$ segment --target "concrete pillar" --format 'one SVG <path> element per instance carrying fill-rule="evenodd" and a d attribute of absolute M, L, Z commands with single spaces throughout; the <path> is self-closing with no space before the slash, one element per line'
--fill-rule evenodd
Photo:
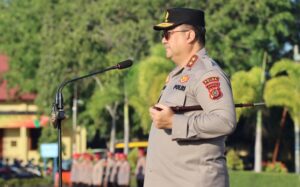
<path fill-rule="evenodd" d="M 20 155 L 20 158 L 25 161 L 29 160 L 28 159 L 28 137 L 27 128 L 25 127 L 21 127 L 20 130 L 20 138 L 19 145 L 18 147 L 20 151 L 19 152 L 23 155 Z"/>

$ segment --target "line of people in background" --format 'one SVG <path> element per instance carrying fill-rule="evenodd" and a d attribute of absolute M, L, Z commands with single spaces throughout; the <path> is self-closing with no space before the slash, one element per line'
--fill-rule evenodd
<path fill-rule="evenodd" d="M 101 158 L 101 154 L 95 154 L 93 155 L 85 153 L 83 154 L 74 154 L 73 157 L 71 172 L 71 177 L 72 187 L 130 187 L 131 168 L 126 155 L 122 153 L 115 153 L 107 152 L 106 158 Z M 145 155 L 143 150 L 138 150 L 138 158 L 137 165 L 135 170 L 135 174 L 137 182 L 137 187 L 141 187 L 143 186 L 145 167 Z"/>

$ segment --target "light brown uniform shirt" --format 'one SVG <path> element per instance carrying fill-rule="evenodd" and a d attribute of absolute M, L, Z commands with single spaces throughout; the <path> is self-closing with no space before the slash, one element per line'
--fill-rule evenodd
<path fill-rule="evenodd" d="M 110 179 L 113 168 L 115 164 L 115 160 L 111 158 L 107 158 L 107 161 L 105 173 L 105 177 L 104 179 L 105 183 L 110 182 Z"/>
<path fill-rule="evenodd" d="M 79 161 L 75 159 L 74 158 L 72 162 L 71 173 L 71 181 L 72 183 L 76 183 L 80 182 L 79 179 L 79 168 L 80 170 L 79 165 Z"/>
<path fill-rule="evenodd" d="M 130 167 L 129 162 L 125 160 L 126 161 L 121 161 L 119 165 L 119 169 L 117 175 L 117 184 L 120 185 L 129 185 L 130 181 Z"/>
<path fill-rule="evenodd" d="M 225 155 L 225 137 L 233 131 L 236 125 L 235 110 L 230 82 L 223 71 L 212 59 L 208 57 L 203 47 L 190 61 L 184 68 L 176 68 L 171 72 L 160 97 L 159 103 L 169 106 L 188 106 L 201 105 L 203 111 L 194 111 L 173 115 L 172 129 L 158 129 L 152 124 L 150 133 L 146 167 L 145 187 L 161 186 L 168 187 L 225 187 L 229 186 Z"/>
<path fill-rule="evenodd" d="M 101 185 L 103 180 L 104 172 L 104 162 L 106 162 L 102 159 L 99 160 L 94 164 L 93 169 L 92 176 L 93 176 L 92 180 L 92 184 L 95 185 Z"/>
<path fill-rule="evenodd" d="M 92 181 L 93 177 L 92 179 L 93 175 L 92 176 L 93 168 L 93 163 L 89 160 L 85 160 L 82 166 L 82 171 L 83 179 L 82 183 L 86 184 L 87 185 L 92 185 Z"/>
<path fill-rule="evenodd" d="M 135 175 L 137 179 L 144 179 L 145 172 L 146 160 L 144 156 L 139 158 L 138 159 L 137 164 L 135 170 Z"/>

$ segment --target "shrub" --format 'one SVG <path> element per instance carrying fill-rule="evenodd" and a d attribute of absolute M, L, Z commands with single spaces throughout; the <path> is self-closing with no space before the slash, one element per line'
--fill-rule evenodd
<path fill-rule="evenodd" d="M 265 172 L 280 173 L 287 173 L 288 171 L 288 170 L 285 165 L 281 162 L 270 162 L 266 163 L 263 169 Z"/>
<path fill-rule="evenodd" d="M 52 179 L 50 178 L 41 178 L 23 179 L 19 179 L 16 178 L 7 180 L 0 179 L 0 186 L 3 187 L 52 187 L 53 185 Z"/>
<path fill-rule="evenodd" d="M 240 159 L 237 153 L 232 149 L 230 150 L 229 150 L 226 157 L 227 159 L 227 166 L 229 170 L 243 170 L 244 168 L 243 162 L 242 159 Z"/>

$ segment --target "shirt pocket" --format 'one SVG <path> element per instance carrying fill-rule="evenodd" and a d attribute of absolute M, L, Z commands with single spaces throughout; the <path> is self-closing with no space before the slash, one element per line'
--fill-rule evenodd
<path fill-rule="evenodd" d="M 169 106 L 184 106 L 186 101 L 186 98 L 185 91 L 178 90 L 174 90 L 167 98 L 166 96 L 166 101 Z"/>

